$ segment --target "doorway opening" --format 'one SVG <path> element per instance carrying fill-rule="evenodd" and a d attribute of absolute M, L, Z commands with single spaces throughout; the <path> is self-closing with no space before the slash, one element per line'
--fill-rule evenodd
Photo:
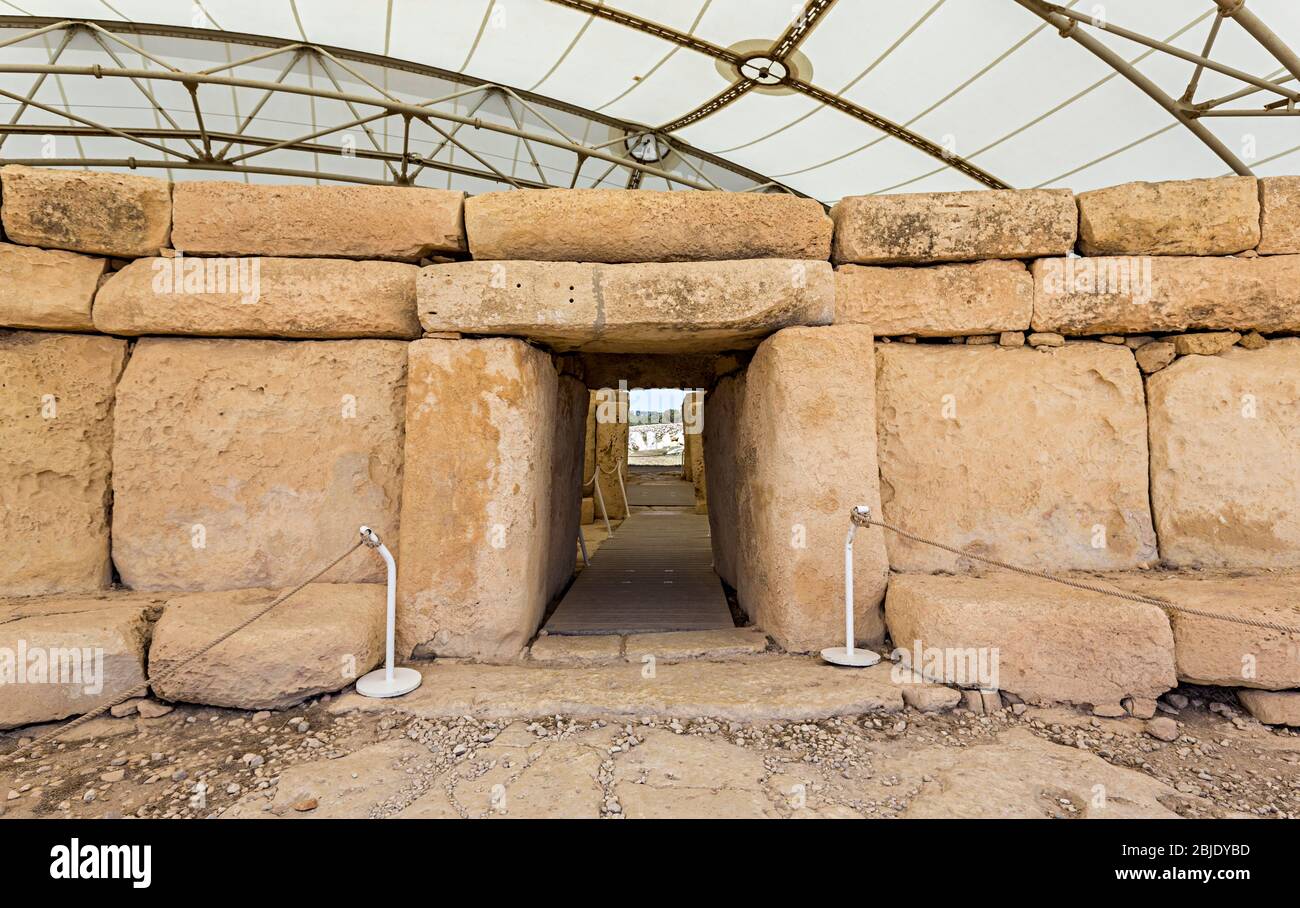
<path fill-rule="evenodd" d="M 616 387 L 592 387 L 589 374 L 590 405 L 582 525 L 587 555 L 577 555 L 577 576 L 544 624 L 548 635 L 603 635 L 727 629 L 736 627 L 725 587 L 715 568 L 706 496 L 704 452 L 705 389 L 664 385 L 637 389 L 621 378 Z"/>

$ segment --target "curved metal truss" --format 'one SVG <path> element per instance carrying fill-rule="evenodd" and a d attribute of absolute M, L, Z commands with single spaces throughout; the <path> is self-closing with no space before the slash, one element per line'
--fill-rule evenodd
<path fill-rule="evenodd" d="M 0 102 L 11 101 L 16 110 L 0 127 L 0 164 L 117 167 L 273 175 L 361 183 L 416 184 L 434 171 L 484 181 L 487 187 L 542 188 L 583 186 L 636 187 L 655 177 L 672 189 L 795 192 L 785 185 L 658 131 L 501 84 L 479 81 L 462 74 L 334 47 L 215 30 L 97 20 L 59 20 L 0 15 L 0 73 L 33 76 L 25 94 L 0 87 Z M 155 126 L 108 124 L 66 100 L 75 80 L 117 80 L 131 87 L 132 100 L 153 116 Z M 209 68 L 186 67 L 178 57 L 196 57 L 193 41 L 249 51 Z M 311 129 L 286 135 L 284 119 L 267 115 L 277 101 L 310 111 Z M 47 141 L 42 156 L 9 156 L 4 147 L 8 138 L 33 137 Z M 212 98 L 236 97 L 238 92 L 257 94 L 249 109 L 212 111 Z M 6 62 L 5 49 L 38 46 L 47 62 Z M 169 57 L 141 46 L 140 35 L 173 40 L 181 54 Z M 49 137 L 73 138 L 78 154 L 49 153 Z M 375 176 L 360 175 L 342 159 L 377 162 Z M 90 154 L 83 143 L 109 144 L 118 154 Z M 63 101 L 37 99 L 52 79 Z M 69 47 L 79 50 L 79 66 L 64 62 Z M 5 30 L 23 29 L 6 38 Z"/>
<path fill-rule="evenodd" d="M 1250 175 L 1251 169 L 1199 120 L 1210 117 L 1297 116 L 1300 91 L 1285 84 L 1300 79 L 1300 58 L 1252 12 L 1246 8 L 1246 0 L 1210 0 L 1218 9 L 1201 54 L 1192 53 L 1114 24 L 1096 16 L 1088 16 L 1059 5 L 1041 0 L 1015 0 L 1023 7 L 1057 28 L 1063 38 L 1071 39 L 1105 62 L 1151 98 L 1208 147 L 1237 174 Z M 1190 80 L 1180 96 L 1175 98 L 1088 32 L 1088 28 L 1109 33 L 1160 52 L 1195 64 Z M 1281 64 L 1281 68 L 1267 77 L 1261 77 L 1215 62 L 1210 56 L 1225 19 L 1233 19 Z M 1207 69 L 1226 75 L 1242 83 L 1242 87 L 1218 98 L 1196 103 L 1194 98 L 1201 75 Z M 1227 105 L 1262 91 L 1277 97 L 1254 106 L 1236 109 Z"/>
<path fill-rule="evenodd" d="M 728 48 L 591 0 L 548 1 L 709 57 L 733 80 L 722 92 L 658 127 L 627 122 L 557 100 L 455 72 L 329 46 L 216 30 L 112 21 L 0 16 L 0 74 L 31 75 L 27 91 L 0 89 L 0 104 L 9 101 L 16 111 L 0 128 L 0 163 L 200 170 L 374 183 L 429 183 L 438 172 L 474 187 L 614 186 L 632 188 L 660 180 L 669 189 L 795 192 L 790 187 L 679 140 L 673 133 L 722 109 L 752 91 L 798 93 L 902 141 L 985 186 L 1005 189 L 1011 184 L 896 122 L 806 80 L 794 65 L 800 46 L 837 0 L 807 0 L 786 30 L 767 47 Z M 1046 0 L 1012 0 L 1126 78 L 1240 175 L 1252 172 L 1202 121 L 1217 117 L 1288 117 L 1300 114 L 1300 58 L 1248 8 L 1246 0 L 1204 0 L 1215 15 L 1200 54 Z M 154 125 L 99 123 L 89 108 L 69 102 L 63 86 L 87 79 L 117 81 L 154 120 Z M 1218 62 L 1211 56 L 1225 21 L 1231 19 L 1280 64 L 1275 71 L 1259 76 Z M 1187 85 L 1164 88 L 1116 52 L 1100 32 L 1193 65 Z M 7 158 L 8 138 L 72 137 L 78 153 Z M 1207 69 L 1236 81 L 1239 86 L 1211 100 L 1195 100 L 1200 78 Z M 7 62 L 5 50 L 40 49 L 43 59 Z M 174 55 L 140 46 L 148 35 L 175 51 Z M 192 65 L 212 59 L 219 44 L 227 59 L 212 66 Z M 275 117 L 269 112 L 288 103 L 295 115 Z M 57 83 L 62 102 L 49 99 L 48 80 Z M 226 93 L 235 100 L 218 112 L 212 105 Z"/>

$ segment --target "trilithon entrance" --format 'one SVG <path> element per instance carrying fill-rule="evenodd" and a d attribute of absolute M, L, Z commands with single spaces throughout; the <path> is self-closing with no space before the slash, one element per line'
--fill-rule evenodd
<path fill-rule="evenodd" d="M 593 443 L 583 501 L 583 532 L 576 578 L 545 622 L 546 633 L 565 635 L 626 634 L 729 629 L 735 625 L 722 582 L 714 569 L 707 510 L 702 438 L 705 409 L 702 390 L 605 388 L 592 392 L 587 440 Z M 595 494 L 598 474 L 617 480 L 616 497 L 628 513 L 620 520 L 606 520 L 606 501 Z M 602 441 L 606 459 L 616 462 L 596 464 Z"/>

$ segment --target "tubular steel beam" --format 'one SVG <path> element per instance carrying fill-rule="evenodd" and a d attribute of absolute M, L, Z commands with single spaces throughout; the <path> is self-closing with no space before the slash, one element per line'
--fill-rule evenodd
<path fill-rule="evenodd" d="M 1278 36 L 1261 21 L 1254 13 L 1247 9 L 1245 0 L 1215 0 L 1223 15 L 1235 21 L 1278 60 L 1294 78 L 1300 79 L 1300 57 Z"/>
<path fill-rule="evenodd" d="M 383 109 L 374 116 L 355 115 L 350 125 L 323 132 L 338 131 L 395 115 L 421 120 L 437 131 L 430 119 L 452 123 L 451 136 L 465 125 L 514 137 L 531 150 L 531 144 L 548 145 L 584 159 L 591 158 L 688 188 L 703 190 L 715 188 L 688 175 L 666 170 L 572 139 L 544 111 L 548 110 L 575 116 L 631 134 L 650 132 L 649 128 L 528 91 L 476 80 L 472 76 L 358 51 L 263 36 L 206 29 L 102 20 L 64 20 L 47 17 L 0 16 L 0 29 L 24 28 L 24 33 L 0 40 L 0 49 L 53 32 L 89 28 L 129 48 L 135 48 L 122 34 L 178 38 L 260 48 L 255 54 L 198 72 L 185 72 L 151 55 L 144 54 L 164 69 L 135 69 L 122 66 L 61 67 L 46 65 L 0 65 L 0 73 L 26 73 L 42 77 L 50 75 L 177 81 L 189 86 L 211 85 L 259 90 L 265 93 L 253 114 L 242 120 L 239 131 L 232 135 L 206 130 L 208 135 L 226 144 L 214 153 L 197 151 L 194 157 L 183 155 L 196 169 L 231 170 L 221 159 L 232 145 L 266 146 L 280 141 L 245 136 L 268 98 L 279 92 Z M 466 93 L 460 92 L 418 105 L 403 103 L 342 61 L 394 70 L 469 86 L 468 93 L 484 89 L 498 90 L 523 105 L 526 111 L 557 134 L 550 135 L 507 124 L 433 108 L 437 104 Z M 357 80 L 375 89 L 377 97 L 282 83 L 303 52 L 327 58 Z M 764 175 L 678 140 L 665 137 L 666 143 L 688 163 L 710 164 L 760 186 L 771 186 L 792 194 L 803 195 Z M 235 68 L 283 53 L 294 55 L 275 82 L 235 78 L 224 74 Z M 522 185 L 535 184 L 506 175 L 485 162 L 488 170 L 478 171 L 417 157 L 418 172 L 426 167 Z M 34 107 L 102 130 L 96 134 L 137 141 L 150 130 L 120 129 L 33 103 Z M 308 174 L 325 179 L 352 179 L 337 174 L 278 168 L 237 167 L 236 171 Z M 177 128 L 158 137 L 183 141 L 202 137 Z M 309 151 L 306 142 L 289 146 L 289 150 Z M 32 99 L 6 94 L 20 104 Z M 390 169 L 394 160 L 376 154 Z M 155 148 L 170 155 L 178 154 L 173 149 Z M 0 136 L 7 134 L 5 125 L 0 124 Z M 566 179 L 549 185 L 566 185 Z"/>
<path fill-rule="evenodd" d="M 1283 87 L 1276 83 L 1209 59 L 1207 55 L 1190 52 L 1167 43 L 1110 23 L 1092 19 L 1087 15 L 1050 3 L 1041 4 L 1054 13 L 1077 22 L 1082 23 L 1178 58 L 1197 64 L 1197 74 L 1202 67 L 1212 70 L 1265 90 L 1293 99 L 1300 99 L 1300 92 Z"/>
<path fill-rule="evenodd" d="M 469 125 L 559 148 L 581 156 L 594 158 L 641 170 L 651 175 L 695 189 L 709 188 L 687 177 L 602 151 L 545 135 L 416 105 L 328 90 L 224 76 L 137 69 L 107 69 L 101 66 L 0 65 L 0 73 L 45 73 L 64 76 L 84 76 L 96 78 L 138 78 L 261 90 L 271 90 L 291 94 L 379 107 L 391 114 L 409 115 L 426 122 L 431 118 Z M 46 108 L 57 116 L 67 116 L 92 126 L 100 125 L 67 112 Z M 109 133 L 122 138 L 133 138 L 129 133 L 102 126 Z M 0 94 L 21 102 L 22 98 L 0 90 Z M 175 154 L 173 150 L 158 147 L 159 151 Z"/>
<path fill-rule="evenodd" d="M 1096 56 L 1150 97 L 1207 146 L 1237 174 L 1252 175 L 1252 171 L 1215 135 L 1186 113 L 1182 105 L 1168 95 L 1157 85 L 1120 56 L 1081 28 L 1081 23 L 1054 11 L 1049 5 L 1039 0 L 1014 0 L 1022 7 L 1055 27 L 1063 37 L 1074 41 Z"/>
<path fill-rule="evenodd" d="M 847 99 L 800 79 L 787 77 L 782 84 L 873 127 L 910 145 L 991 188 L 1006 189 L 1010 185 L 974 164 L 906 128 Z M 663 39 L 738 67 L 744 60 L 735 52 L 695 37 L 589 0 L 549 0 L 554 3 L 614 22 Z M 710 100 L 706 105 L 711 113 L 735 87 Z M 699 119 L 688 114 L 689 122 Z"/>

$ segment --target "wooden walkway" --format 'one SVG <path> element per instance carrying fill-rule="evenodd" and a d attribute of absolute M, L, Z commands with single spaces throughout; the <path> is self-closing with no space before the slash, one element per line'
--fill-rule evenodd
<path fill-rule="evenodd" d="M 735 627 L 719 579 L 713 570 L 708 518 L 684 509 L 635 511 L 599 549 L 575 581 L 545 626 L 548 633 L 563 635 L 586 635 L 722 629 Z"/>
<path fill-rule="evenodd" d="M 693 484 L 679 478 L 638 477 L 629 477 L 626 482 L 626 488 L 629 504 L 633 506 L 664 506 L 693 507 L 695 503 L 695 494 Z"/>

